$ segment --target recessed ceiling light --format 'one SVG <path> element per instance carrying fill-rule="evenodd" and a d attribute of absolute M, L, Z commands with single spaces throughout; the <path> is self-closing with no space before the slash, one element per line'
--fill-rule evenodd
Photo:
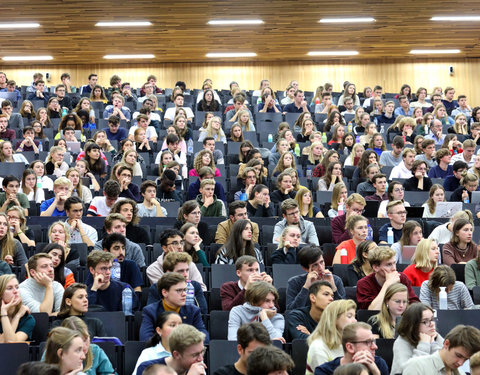
<path fill-rule="evenodd" d="M 371 17 L 352 17 L 348 18 L 324 18 L 319 20 L 319 23 L 358 23 L 375 22 L 375 19 Z"/>
<path fill-rule="evenodd" d="M 417 50 L 415 49 L 410 51 L 411 54 L 456 54 L 462 52 L 458 49 L 419 49 Z"/>
<path fill-rule="evenodd" d="M 246 52 L 244 53 L 208 53 L 207 52 L 206 57 L 213 58 L 223 58 L 246 57 L 253 57 L 257 56 L 257 54 L 252 52 Z"/>
<path fill-rule="evenodd" d="M 480 21 L 480 16 L 436 16 L 431 18 L 432 21 Z"/>
<path fill-rule="evenodd" d="M 51 56 L 6 56 L 2 58 L 2 60 L 7 61 L 28 61 L 47 60 L 51 60 L 54 58 Z"/>
<path fill-rule="evenodd" d="M 263 20 L 257 19 L 253 19 L 249 20 L 247 19 L 245 20 L 212 20 L 208 21 L 209 26 L 210 25 L 247 25 L 264 24 Z"/>
<path fill-rule="evenodd" d="M 105 54 L 104 59 L 148 59 L 153 58 L 156 56 L 152 54 L 113 54 L 111 55 L 106 55 Z"/>
<path fill-rule="evenodd" d="M 349 51 L 312 51 L 308 52 L 307 56 L 351 56 L 358 55 L 358 51 L 354 51 L 353 50 Z"/>
<path fill-rule="evenodd" d="M 153 24 L 149 21 L 116 21 L 114 22 L 98 22 L 94 25 L 100 27 L 125 27 L 123 26 L 131 27 L 146 26 L 150 26 Z"/>
<path fill-rule="evenodd" d="M 36 28 L 40 27 L 40 24 L 38 23 L 0 23 L 0 29 L 11 29 L 16 28 L 14 29 L 23 28 Z"/>

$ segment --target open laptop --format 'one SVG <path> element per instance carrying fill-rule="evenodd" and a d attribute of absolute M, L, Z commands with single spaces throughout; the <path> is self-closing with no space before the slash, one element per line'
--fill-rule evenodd
<path fill-rule="evenodd" d="M 473 203 L 477 204 L 480 203 L 480 191 L 475 191 L 471 193 L 472 198 L 471 202 L 473 205 Z"/>
<path fill-rule="evenodd" d="M 81 151 L 81 142 L 76 142 L 66 141 L 66 143 L 67 151 L 71 153 L 72 154 L 79 154 Z"/>
<path fill-rule="evenodd" d="M 434 213 L 434 217 L 441 218 L 450 218 L 457 212 L 462 210 L 463 206 L 462 202 L 439 202 L 436 204 L 436 208 Z"/>

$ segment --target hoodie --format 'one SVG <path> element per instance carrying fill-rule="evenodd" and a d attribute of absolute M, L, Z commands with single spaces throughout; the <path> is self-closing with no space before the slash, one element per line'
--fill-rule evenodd
<path fill-rule="evenodd" d="M 237 341 L 237 329 L 243 324 L 257 321 L 262 323 L 267 330 L 272 340 L 283 336 L 285 321 L 283 315 L 277 312 L 277 314 L 271 319 L 267 319 L 261 322 L 259 315 L 263 307 L 253 306 L 247 302 L 242 305 L 233 307 L 229 314 L 228 327 L 228 340 L 233 341 Z"/>
<path fill-rule="evenodd" d="M 215 194 L 213 196 L 214 201 L 210 206 L 206 207 L 203 206 L 202 194 L 198 194 L 196 200 L 197 202 L 200 206 L 200 208 L 202 216 L 209 217 L 221 217 L 222 215 L 222 211 L 223 205 L 217 198 Z"/>

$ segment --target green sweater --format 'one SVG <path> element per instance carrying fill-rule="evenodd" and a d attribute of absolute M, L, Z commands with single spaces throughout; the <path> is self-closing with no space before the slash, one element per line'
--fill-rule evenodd
<path fill-rule="evenodd" d="M 471 290 L 476 286 L 480 286 L 480 271 L 478 268 L 478 266 L 476 258 L 467 262 L 465 266 L 465 284 L 469 290 Z"/>
<path fill-rule="evenodd" d="M 202 196 L 203 195 L 199 194 L 196 199 L 197 203 L 201 206 L 200 208 L 202 216 L 209 217 L 221 217 L 222 215 L 222 210 L 223 204 L 218 200 L 217 199 L 215 195 L 213 196 L 214 200 L 214 201 L 210 206 L 206 207 L 203 205 Z"/>

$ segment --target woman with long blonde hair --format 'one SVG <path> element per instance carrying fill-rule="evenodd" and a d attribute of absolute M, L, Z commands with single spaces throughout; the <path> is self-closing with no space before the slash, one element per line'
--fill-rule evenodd
<path fill-rule="evenodd" d="M 453 129 L 456 134 L 468 135 L 469 134 L 467 126 L 467 119 L 465 115 L 466 114 L 460 113 L 455 116 L 454 122 Z"/>
<path fill-rule="evenodd" d="M 311 191 L 305 187 L 301 187 L 297 192 L 295 198 L 299 206 L 300 215 L 304 218 L 314 218 L 312 217 L 320 218 L 324 217 L 320 209 L 313 205 L 313 200 Z"/>
<path fill-rule="evenodd" d="M 420 287 L 423 282 L 429 279 L 429 277 L 437 265 L 440 251 L 437 242 L 433 239 L 423 239 L 417 244 L 415 252 L 411 260 L 412 264 L 407 267 L 403 272 L 409 279 L 412 285 L 415 286 Z"/>
<path fill-rule="evenodd" d="M 225 144 L 227 143 L 227 140 L 224 132 L 221 126 L 221 121 L 220 117 L 214 116 L 209 121 L 207 127 L 205 131 L 200 133 L 198 140 L 198 142 L 202 142 L 206 137 L 212 137 L 214 138 L 216 142 L 221 142 Z"/>
<path fill-rule="evenodd" d="M 0 242 L 1 254 L 0 259 L 12 266 L 22 267 L 26 264 L 28 260 L 26 256 L 25 251 L 21 243 L 17 240 L 13 238 L 13 234 L 10 230 L 10 223 L 7 214 L 3 212 L 0 212 Z"/>
<path fill-rule="evenodd" d="M 427 201 L 423 204 L 424 210 L 422 217 L 425 218 L 431 218 L 435 217 L 436 204 L 439 202 L 445 202 L 445 190 L 443 186 L 438 184 L 434 184 L 430 189 L 429 193 L 429 197 Z"/>

